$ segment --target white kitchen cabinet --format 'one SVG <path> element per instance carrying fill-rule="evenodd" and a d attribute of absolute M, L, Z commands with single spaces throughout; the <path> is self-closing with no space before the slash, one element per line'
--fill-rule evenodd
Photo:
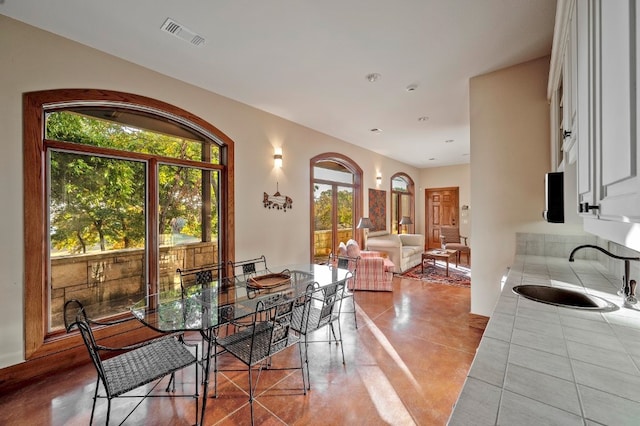
<path fill-rule="evenodd" d="M 569 153 L 566 157 L 577 162 L 577 208 L 584 220 L 586 230 L 604 238 L 640 250 L 640 150 L 638 144 L 640 117 L 640 90 L 637 84 L 640 80 L 640 13 L 634 0 L 559 0 L 558 11 L 563 11 L 563 22 L 555 29 L 562 34 L 565 45 L 561 48 L 554 43 L 553 57 L 564 62 L 560 68 L 563 73 L 572 72 L 571 76 L 562 78 L 565 101 L 568 95 L 566 83 L 571 81 L 571 99 L 573 118 L 569 111 L 563 111 L 563 122 L 570 119 L 572 144 L 568 145 Z"/>
<path fill-rule="evenodd" d="M 565 50 L 563 68 L 563 141 L 562 148 L 565 153 L 569 152 L 576 141 L 577 125 L 577 98 L 578 94 L 577 83 L 577 40 L 576 9 L 574 5 L 570 13 L 570 18 Z"/>
<path fill-rule="evenodd" d="M 640 222 L 640 182 L 637 168 L 639 161 L 637 146 L 638 132 L 638 94 L 636 84 L 638 70 L 636 28 L 637 14 L 634 0 L 605 1 L 601 0 L 577 0 L 575 4 L 577 27 L 577 64 L 578 96 L 577 153 L 578 210 L 584 217 L 624 222 Z"/>
<path fill-rule="evenodd" d="M 591 206 L 596 205 L 595 182 L 595 149 L 594 145 L 595 137 L 594 121 L 593 119 L 594 91 L 589 88 L 593 86 L 595 67 L 589 65 L 594 63 L 593 52 L 595 38 L 593 32 L 594 26 L 591 21 L 594 17 L 593 2 L 588 0 L 577 0 L 575 4 L 577 51 L 577 121 L 576 142 L 574 148 L 578 153 L 572 157 L 577 157 L 577 184 L 578 202 L 584 206 L 585 203 Z"/>
<path fill-rule="evenodd" d="M 575 36 L 575 18 L 573 10 L 573 0 L 564 2 L 565 6 L 561 8 L 560 16 L 555 18 L 565 22 L 561 35 L 554 35 L 554 46 L 557 42 L 559 48 L 558 57 L 551 61 L 550 84 L 552 88 L 549 93 L 551 108 L 551 149 L 552 171 L 558 171 L 563 170 L 565 162 L 571 163 L 575 162 L 575 150 L 573 146 L 576 140 L 577 108 L 578 91 L 576 74 L 577 58 L 577 40 Z"/>
<path fill-rule="evenodd" d="M 636 82 L 638 78 L 638 40 L 636 31 L 638 18 L 634 0 L 600 1 L 600 46 L 596 50 L 596 59 L 601 71 L 599 82 L 599 92 L 596 86 L 596 138 L 595 142 L 597 166 L 596 172 L 597 216 L 603 219 L 640 222 L 640 182 L 637 169 L 639 156 L 637 147 L 638 131 L 638 90 Z"/>

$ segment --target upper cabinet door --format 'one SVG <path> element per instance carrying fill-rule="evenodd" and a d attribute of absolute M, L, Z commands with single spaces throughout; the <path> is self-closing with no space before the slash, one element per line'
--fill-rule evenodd
<path fill-rule="evenodd" d="M 638 110 L 637 106 L 638 90 L 636 82 L 638 78 L 638 43 L 636 31 L 638 18 L 636 14 L 635 1 L 626 0 L 606 1 L 600 0 L 600 7 L 600 46 L 596 51 L 600 72 L 600 90 L 596 90 L 596 105 L 600 105 L 600 120 L 596 120 L 596 133 L 600 136 L 599 168 L 596 172 L 600 205 L 599 212 L 600 218 L 636 222 L 640 222 L 640 183 L 637 172 L 638 158 L 637 140 L 638 136 Z"/>
<path fill-rule="evenodd" d="M 562 72 L 562 97 L 561 101 L 562 115 L 562 127 L 561 132 L 562 148 L 564 160 L 570 163 L 575 161 L 574 154 L 575 150 L 574 145 L 576 141 L 577 127 L 578 88 L 577 67 L 577 45 L 578 41 L 577 37 L 576 6 L 571 9 L 568 25 L 568 33 L 565 43 Z"/>
<path fill-rule="evenodd" d="M 582 205 L 586 203 L 590 205 L 596 205 L 595 182 L 595 150 L 594 145 L 595 141 L 594 120 L 594 93 L 592 89 L 594 81 L 594 31 L 595 27 L 592 22 L 594 18 L 593 1 L 587 0 L 577 0 L 575 4 L 576 37 L 577 41 L 576 49 L 577 87 L 577 132 L 576 136 L 577 150 L 577 172 L 578 202 Z"/>

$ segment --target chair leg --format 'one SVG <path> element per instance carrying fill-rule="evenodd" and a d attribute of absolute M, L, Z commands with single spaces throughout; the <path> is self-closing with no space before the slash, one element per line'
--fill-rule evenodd
<path fill-rule="evenodd" d="M 194 392 L 195 408 L 195 423 L 193 424 L 197 425 L 198 424 L 199 402 L 199 394 L 198 373 L 198 364 L 197 362 L 194 366 L 195 374 L 195 378 L 194 382 L 195 386 Z M 196 359 L 198 358 L 197 347 L 196 348 Z M 203 419 L 201 419 L 201 424 L 203 424 Z"/>
<path fill-rule="evenodd" d="M 307 334 L 304 334 L 305 355 L 305 362 L 307 374 L 307 389 L 310 390 L 310 371 L 308 357 L 308 348 L 309 344 L 307 340 Z"/>
<path fill-rule="evenodd" d="M 344 366 L 345 362 L 344 352 L 342 338 L 341 325 L 339 321 L 337 321 L 338 323 L 338 333 L 340 337 L 339 342 L 340 347 L 342 355 L 343 364 Z"/>
<path fill-rule="evenodd" d="M 92 410 L 89 424 L 91 425 L 92 424 L 95 410 L 95 406 L 97 401 L 98 393 L 98 389 L 100 385 L 100 381 L 98 378 L 98 380 L 96 383 L 95 393 L 94 393 Z M 108 423 L 109 410 L 107 413 L 107 425 Z"/>
<path fill-rule="evenodd" d="M 217 352 L 217 347 L 214 342 L 214 354 L 213 358 L 214 374 L 214 393 L 212 397 L 217 398 Z"/>
<path fill-rule="evenodd" d="M 330 323 L 329 324 L 330 332 L 329 339 L 329 343 L 331 343 L 331 336 L 333 336 L 333 340 L 337 343 L 335 344 L 338 345 L 338 339 L 337 339 L 333 324 L 332 322 Z M 339 320 L 338 323 L 339 325 Z"/>
<path fill-rule="evenodd" d="M 201 362 L 204 367 L 204 362 L 206 362 L 205 358 L 205 354 L 206 352 L 205 347 L 206 343 L 204 337 L 202 337 L 201 340 L 202 355 Z M 202 383 L 200 384 L 204 385 L 205 381 L 205 378 L 203 373 L 202 378 Z"/>
<path fill-rule="evenodd" d="M 195 393 L 196 397 L 196 401 L 198 398 L 198 371 L 199 363 L 197 362 L 196 361 L 194 371 L 195 369 L 195 381 L 196 391 Z M 196 355 L 195 358 L 198 359 L 198 348 L 196 345 L 195 350 Z M 203 376 L 203 382 L 202 382 L 204 385 L 204 373 Z M 204 346 L 202 349 L 203 353 L 204 351 Z M 196 414 L 197 412 L 197 406 L 196 408 Z M 197 422 L 197 418 L 196 419 L 196 424 Z M 196 416 L 197 417 L 197 413 Z"/>
<path fill-rule="evenodd" d="M 165 390 L 167 392 L 175 392 L 175 372 L 172 372 L 169 381 Z M 173 388 L 172 386 L 173 383 Z"/>
<path fill-rule="evenodd" d="M 357 319 L 356 310 L 355 294 L 352 295 L 353 312 L 354 318 L 355 328 L 358 329 Z"/>
<path fill-rule="evenodd" d="M 111 402 L 111 398 L 108 398 L 108 404 L 106 420 L 105 426 L 108 426 L 109 424 L 110 414 Z"/>
<path fill-rule="evenodd" d="M 304 395 L 308 394 L 307 393 L 307 386 L 305 378 L 304 368 L 303 359 L 302 347 L 300 343 L 300 341 L 298 341 L 298 345 L 300 360 L 300 366 L 303 383 L 303 387 Z"/>
<path fill-rule="evenodd" d="M 251 418 L 251 425 L 253 426 L 254 424 L 254 418 L 253 397 L 253 391 L 252 374 L 252 370 L 251 366 L 248 366 L 249 387 L 249 399 Z"/>

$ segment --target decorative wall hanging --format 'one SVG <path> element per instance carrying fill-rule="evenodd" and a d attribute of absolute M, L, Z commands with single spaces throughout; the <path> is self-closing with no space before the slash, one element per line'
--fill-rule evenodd
<path fill-rule="evenodd" d="M 373 189 L 369 188 L 369 217 L 373 226 L 369 231 L 380 231 L 386 229 L 386 191 Z"/>
<path fill-rule="evenodd" d="M 292 198 L 288 196 L 281 195 L 278 188 L 278 182 L 276 192 L 272 195 L 268 195 L 265 191 L 263 197 L 263 204 L 265 208 L 281 210 L 285 211 L 292 208 Z"/>

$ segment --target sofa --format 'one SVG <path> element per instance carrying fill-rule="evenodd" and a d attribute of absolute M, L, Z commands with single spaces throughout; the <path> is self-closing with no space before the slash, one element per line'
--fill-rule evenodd
<path fill-rule="evenodd" d="M 370 233 L 367 240 L 367 250 L 385 253 L 395 266 L 394 272 L 401 273 L 421 263 L 424 250 L 424 235 L 418 234 L 391 234 L 386 231 L 379 231 Z"/>

